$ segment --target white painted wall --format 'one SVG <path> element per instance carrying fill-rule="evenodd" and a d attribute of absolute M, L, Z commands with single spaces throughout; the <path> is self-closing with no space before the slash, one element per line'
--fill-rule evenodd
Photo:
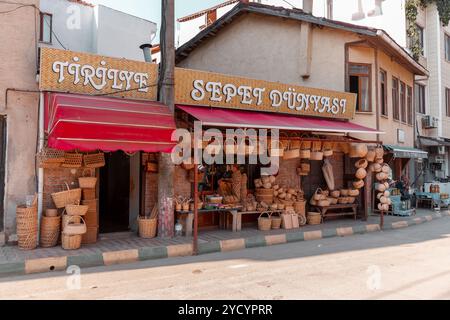
<path fill-rule="evenodd" d="M 139 47 L 142 43 L 150 43 L 157 30 L 156 23 L 118 11 L 105 6 L 100 5 L 92 7 L 63 0 L 40 0 L 40 7 L 41 11 L 53 14 L 53 31 L 59 39 L 61 44 L 53 37 L 52 44 L 41 44 L 41 46 L 49 46 L 61 49 L 64 47 L 69 50 L 77 51 L 110 56 L 120 58 L 143 61 L 143 55 Z"/>

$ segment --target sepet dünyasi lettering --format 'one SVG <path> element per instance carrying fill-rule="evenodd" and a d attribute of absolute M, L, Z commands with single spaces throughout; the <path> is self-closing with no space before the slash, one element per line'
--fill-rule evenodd
<path fill-rule="evenodd" d="M 328 96 L 313 95 L 297 92 L 295 88 L 290 88 L 286 91 L 282 92 L 278 90 L 272 90 L 268 93 L 266 88 L 261 88 L 242 85 L 238 86 L 230 83 L 224 84 L 220 82 L 206 82 L 202 80 L 193 80 L 193 88 L 191 92 L 191 98 L 196 101 L 202 101 L 207 98 L 213 102 L 221 102 L 228 103 L 237 97 L 242 105 L 253 105 L 260 106 L 264 103 L 265 94 L 268 94 L 272 108 L 279 108 L 284 105 L 291 110 L 295 110 L 300 112 L 305 111 L 311 111 L 319 113 L 328 113 L 336 115 L 341 114 L 345 114 L 347 110 L 347 99 L 332 98 Z"/>
<path fill-rule="evenodd" d="M 104 90 L 108 83 L 112 82 L 111 89 L 116 90 L 129 90 L 137 86 L 139 92 L 148 92 L 149 90 L 147 83 L 149 78 L 148 73 L 144 73 L 107 68 L 107 63 L 102 60 L 98 68 L 88 64 L 79 64 L 80 58 L 75 56 L 72 62 L 66 61 L 55 61 L 52 66 L 52 71 L 59 74 L 58 83 L 63 83 L 67 76 L 73 76 L 73 84 L 80 84 L 84 86 L 91 86 L 98 91 Z"/>

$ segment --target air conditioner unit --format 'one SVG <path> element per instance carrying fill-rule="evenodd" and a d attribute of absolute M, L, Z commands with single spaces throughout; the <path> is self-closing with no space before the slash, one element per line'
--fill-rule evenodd
<path fill-rule="evenodd" d="M 433 163 L 441 163 L 441 164 L 445 162 L 445 157 L 441 155 L 435 155 L 430 157 L 430 162 Z"/>
<path fill-rule="evenodd" d="M 422 126 L 425 130 L 426 129 L 438 128 L 439 124 L 439 119 L 436 117 L 430 115 L 426 115 L 426 116 L 422 118 Z"/>

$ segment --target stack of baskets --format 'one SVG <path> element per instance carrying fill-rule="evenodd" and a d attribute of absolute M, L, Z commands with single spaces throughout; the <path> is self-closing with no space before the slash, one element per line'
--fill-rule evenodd
<path fill-rule="evenodd" d="M 40 236 L 40 243 L 41 247 L 46 248 L 53 247 L 58 244 L 59 237 L 61 229 L 61 217 L 58 213 L 57 209 L 47 209 L 44 215 L 41 219 Z"/>
<path fill-rule="evenodd" d="M 38 212 L 36 203 L 35 199 L 31 207 L 23 206 L 18 206 L 16 210 L 17 227 L 18 245 L 19 249 L 26 250 L 32 250 L 37 247 L 38 231 Z"/>
<path fill-rule="evenodd" d="M 67 190 L 61 192 L 55 193 L 51 195 L 55 204 L 56 208 L 60 209 L 64 208 L 65 213 L 62 217 L 62 249 L 71 250 L 79 249 L 81 246 L 82 235 L 86 232 L 86 226 L 82 217 L 85 215 L 88 210 L 88 206 L 83 205 L 79 205 L 81 198 L 81 188 L 74 189 L 70 189 L 67 183 L 66 184 Z"/>
<path fill-rule="evenodd" d="M 88 209 L 84 218 L 86 225 L 87 231 L 82 237 L 82 244 L 92 244 L 97 242 L 98 236 L 99 225 L 98 208 L 99 205 L 97 197 L 96 190 L 97 179 L 92 172 L 88 175 L 86 175 L 86 169 L 83 173 L 82 177 L 79 178 L 79 185 L 82 190 L 82 205 L 87 206 Z"/>

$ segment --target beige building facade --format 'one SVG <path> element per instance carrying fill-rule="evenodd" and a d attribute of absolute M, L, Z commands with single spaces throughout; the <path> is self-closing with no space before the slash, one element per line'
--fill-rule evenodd
<path fill-rule="evenodd" d="M 22 0 L 26 5 L 8 13 L 1 15 L 0 22 L 2 45 L 0 49 L 0 112 L 3 129 L 1 133 L 2 155 L 2 176 L 0 180 L 2 191 L 0 195 L 2 204 L 0 208 L 0 245 L 5 242 L 5 235 L 16 233 L 13 227 L 15 223 L 15 214 L 8 214 L 15 212 L 16 205 L 25 203 L 25 195 L 34 194 L 36 189 L 36 178 L 35 160 L 37 137 L 38 111 L 39 99 L 38 86 L 36 78 L 37 70 L 37 55 L 39 24 L 39 0 Z M 19 7 L 14 4 L 0 3 L 0 11 L 9 11 Z"/>

